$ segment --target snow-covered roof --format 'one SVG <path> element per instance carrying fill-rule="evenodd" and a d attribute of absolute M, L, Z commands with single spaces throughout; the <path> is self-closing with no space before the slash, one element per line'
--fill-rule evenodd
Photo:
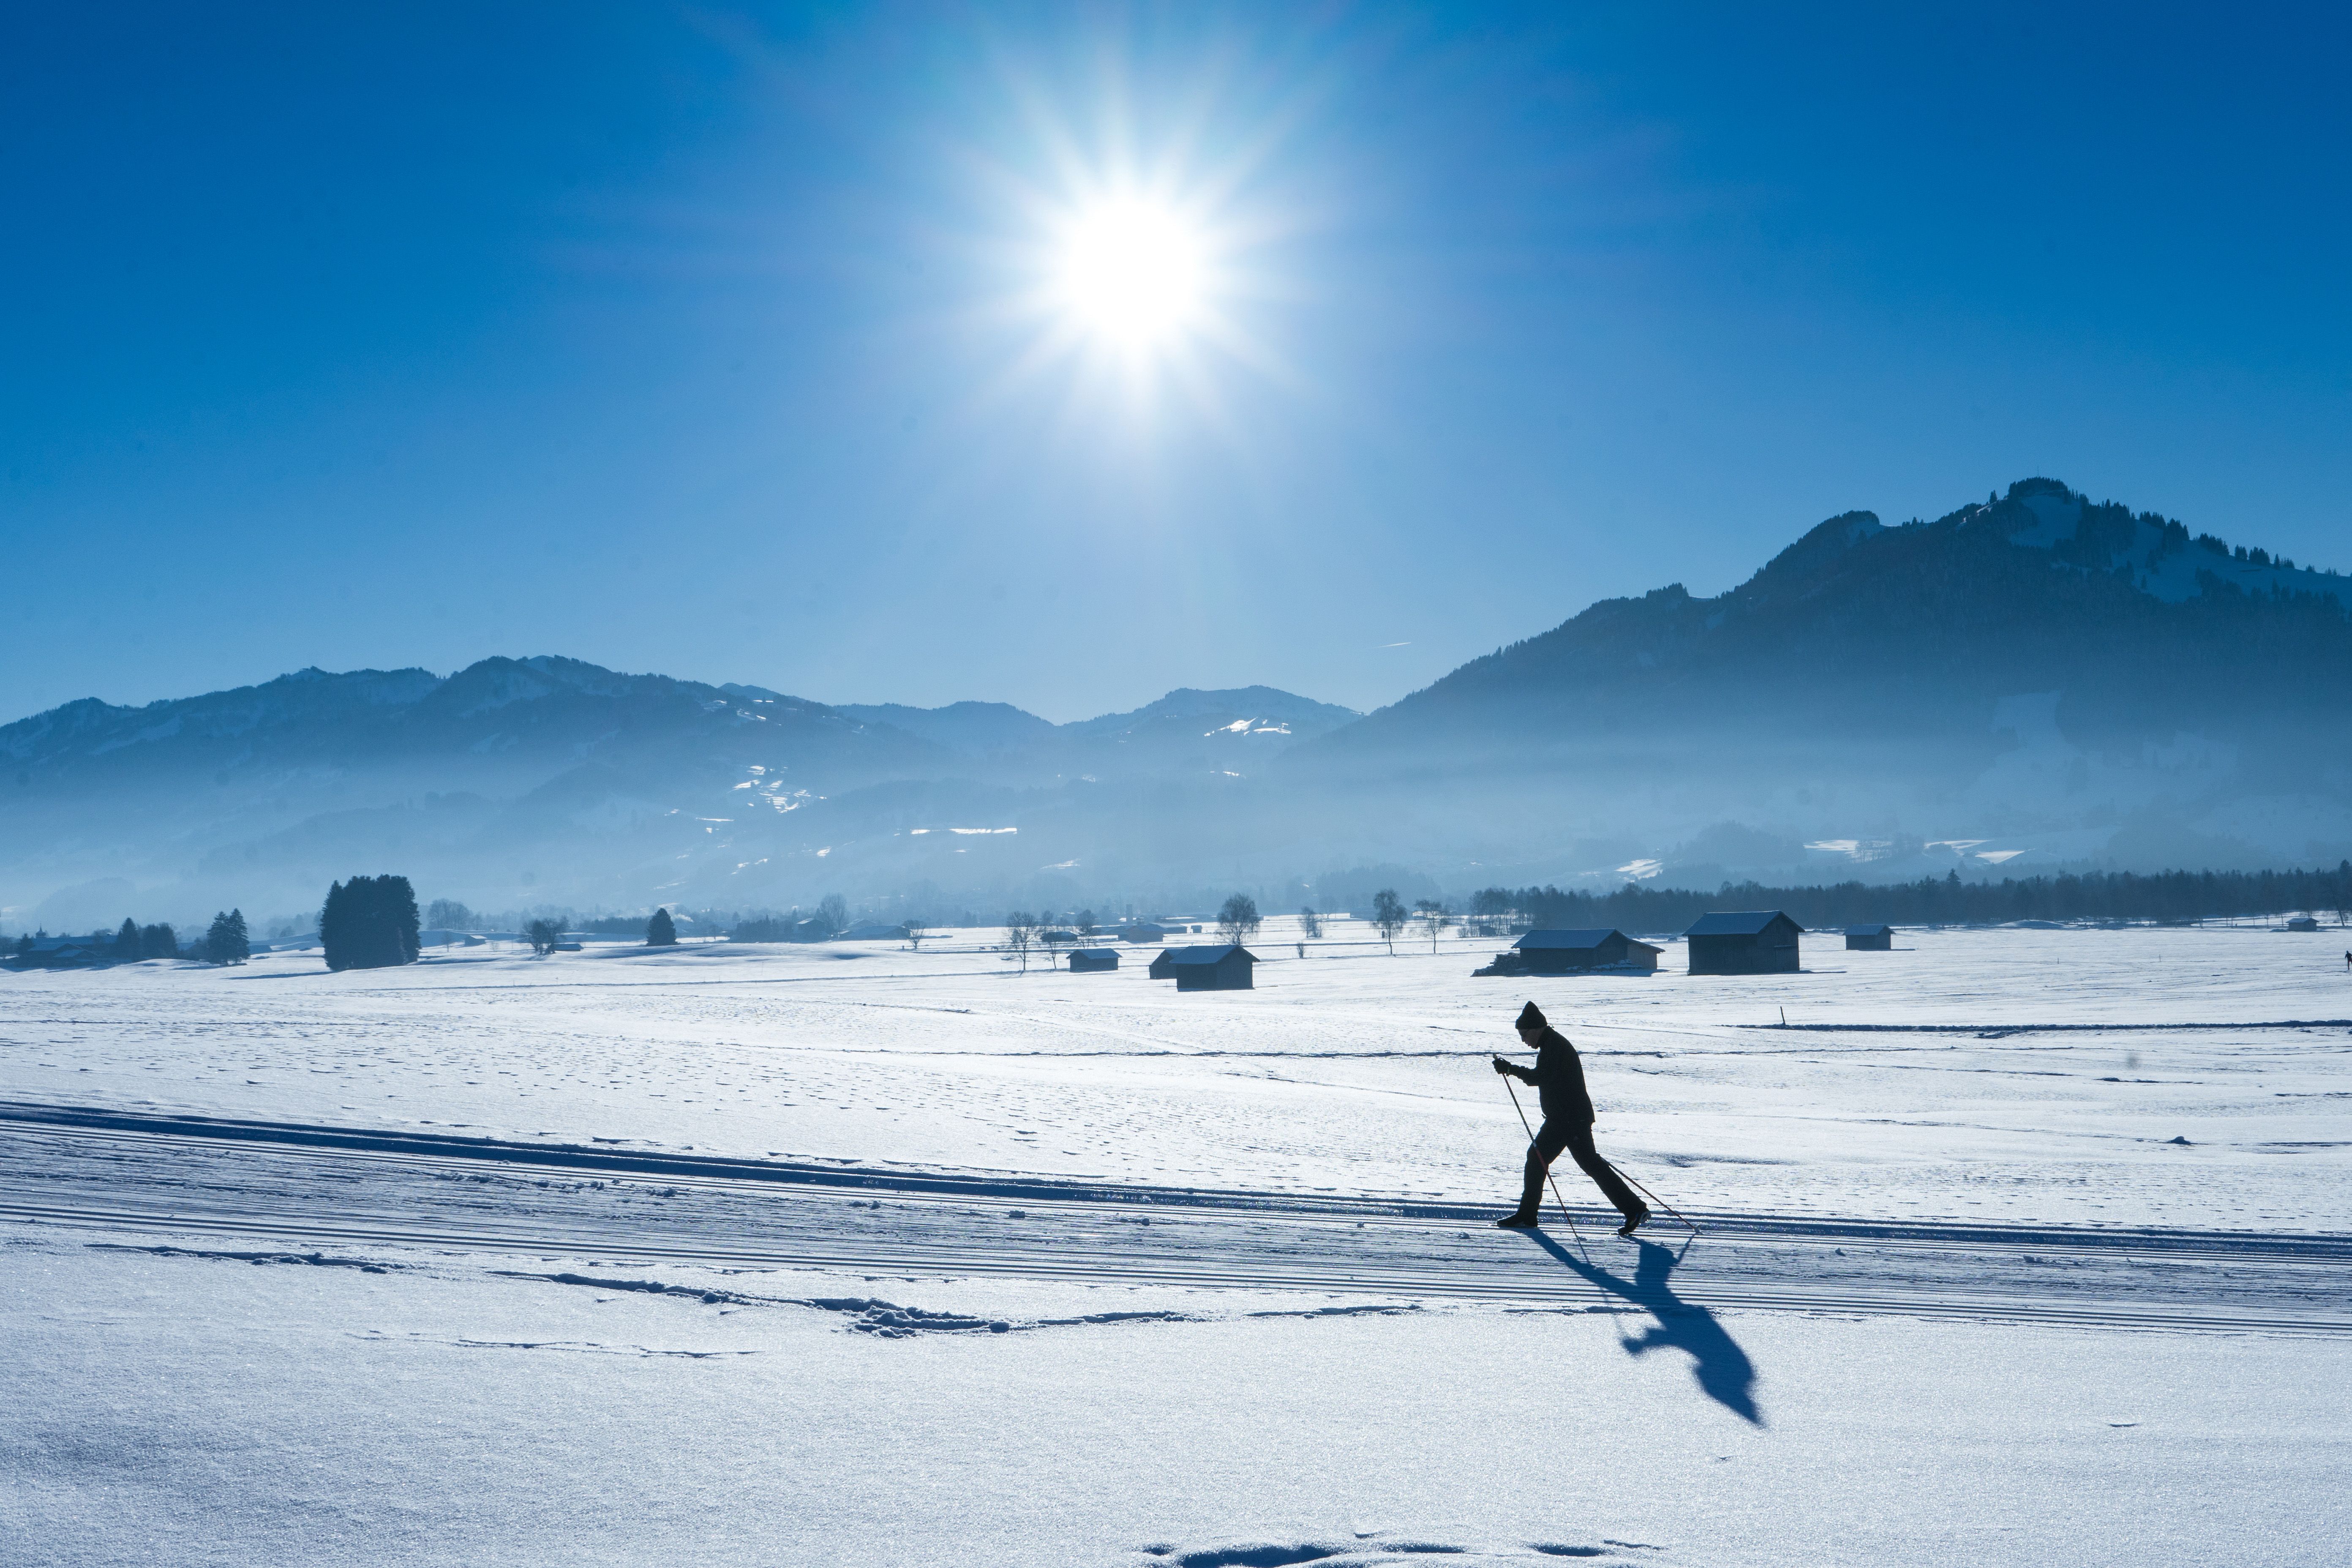
<path fill-rule="evenodd" d="M 1209 944 L 1170 949 L 1166 955 L 1171 963 L 1176 965 L 1214 965 L 1230 955 L 1238 954 L 1252 963 L 1257 962 L 1256 957 L 1237 944 Z"/>
<path fill-rule="evenodd" d="M 1894 930 L 1891 926 L 1882 923 L 1865 923 L 1864 924 L 1851 924 L 1844 928 L 1844 934 L 1873 936 L 1888 934 Z"/>
<path fill-rule="evenodd" d="M 1805 929 L 1780 910 L 1759 911 L 1709 912 L 1685 931 L 1685 936 L 1760 935 L 1776 921 L 1784 921 L 1800 932 Z"/>

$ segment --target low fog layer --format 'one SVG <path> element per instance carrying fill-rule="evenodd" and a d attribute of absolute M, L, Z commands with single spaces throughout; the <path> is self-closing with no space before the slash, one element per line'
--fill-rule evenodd
<path fill-rule="evenodd" d="M 1218 886 L 1346 908 L 1370 877 L 1453 894 L 1492 884 L 1686 885 L 2011 875 L 2063 865 L 2221 868 L 2333 862 L 2352 850 L 2352 738 L 2341 715 L 2352 679 L 2352 582 L 2034 479 L 1935 521 L 1890 526 L 1862 511 L 1823 521 L 1736 590 L 1702 601 L 1677 586 L 1601 604 L 1368 716 L 1268 688 L 1175 692 L 1138 710 L 1058 726 L 1005 704 L 832 706 L 757 687 L 620 674 L 564 658 L 491 658 L 444 679 L 423 670 L 296 673 L 257 687 L 127 709 L 89 699 L 0 728 L 0 921 L 79 930 L 122 917 L 312 909 L 330 879 L 386 869 L 481 907 L 791 909 L 832 895 L 909 898 L 939 916 L 1020 903 L 1188 901 Z"/>

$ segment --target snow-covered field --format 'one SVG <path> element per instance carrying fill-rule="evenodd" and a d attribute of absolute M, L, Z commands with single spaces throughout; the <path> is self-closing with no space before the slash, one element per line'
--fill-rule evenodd
<path fill-rule="evenodd" d="M 226 972 L 166 964 L 0 977 L 0 1295 L 7 1313 L 0 1557 L 30 1563 L 622 1563 L 1233 1564 L 1382 1561 L 1725 1563 L 2317 1563 L 2337 1561 L 2352 1511 L 2352 989 L 2342 931 L 2024 931 L 1906 932 L 1888 954 L 1809 939 L 1805 974 L 1745 978 L 1617 978 L 1474 979 L 1496 942 L 1310 942 L 1269 921 L 1255 992 L 1181 994 L 1141 972 L 1023 973 L 975 944 L 472 954 L 341 976 L 292 953 Z M 1609 1237 L 1588 1184 L 1561 1163 L 1580 1228 L 1511 1237 L 1484 1226 L 1512 1197 L 1525 1134 L 1487 1057 L 1529 995 L 1585 1050 L 1603 1151 L 1709 1233 Z"/>

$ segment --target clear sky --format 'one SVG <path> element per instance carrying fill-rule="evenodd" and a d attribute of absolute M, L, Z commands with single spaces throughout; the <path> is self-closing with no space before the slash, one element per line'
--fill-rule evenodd
<path fill-rule="evenodd" d="M 2337 7 L 1167 5 L 1162 6 L 91 4 L 19 12 L 0 60 L 1 720 L 87 695 L 142 703 L 316 666 L 456 668 L 486 655 L 548 653 L 839 701 L 1007 700 L 1059 721 L 1135 705 L 1171 687 L 1267 683 L 1367 709 L 1604 598 L 1674 582 L 1720 592 L 1820 518 L 1852 508 L 1929 517 L 2037 472 L 2312 563 L 2352 568 L 2347 26 Z"/>

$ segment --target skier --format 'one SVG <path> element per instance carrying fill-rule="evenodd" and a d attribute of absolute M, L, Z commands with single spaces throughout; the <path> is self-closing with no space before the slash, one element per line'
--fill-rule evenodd
<path fill-rule="evenodd" d="M 1650 1211 L 1597 1151 L 1593 1140 L 1594 1110 L 1585 1085 L 1578 1053 L 1568 1039 L 1551 1028 L 1535 1003 L 1528 1001 L 1516 1023 L 1524 1045 L 1538 1053 L 1533 1070 L 1496 1055 L 1492 1058 L 1495 1070 L 1537 1087 L 1544 1120 L 1527 1155 L 1523 1194 L 1517 1211 L 1495 1222 L 1503 1228 L 1536 1228 L 1539 1201 L 1549 1165 L 1565 1150 L 1625 1218 L 1617 1234 L 1630 1237 L 1650 1215 Z"/>

